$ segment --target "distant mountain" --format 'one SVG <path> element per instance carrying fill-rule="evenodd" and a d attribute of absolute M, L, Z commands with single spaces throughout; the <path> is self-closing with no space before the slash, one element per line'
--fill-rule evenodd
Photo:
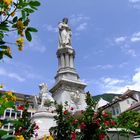
<path fill-rule="evenodd" d="M 112 99 L 116 96 L 120 96 L 122 94 L 117 94 L 109 93 L 105 93 L 103 94 L 94 96 L 92 97 L 96 100 L 94 101 L 98 101 L 101 97 L 102 98 L 107 101 L 110 102 L 112 102 Z"/>

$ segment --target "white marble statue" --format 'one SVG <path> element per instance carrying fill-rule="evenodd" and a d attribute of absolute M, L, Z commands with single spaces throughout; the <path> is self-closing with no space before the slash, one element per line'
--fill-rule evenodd
<path fill-rule="evenodd" d="M 59 24 L 58 26 L 59 32 L 59 47 L 62 47 L 71 46 L 71 39 L 72 33 L 70 27 L 68 25 L 68 18 L 64 18 Z"/>
<path fill-rule="evenodd" d="M 76 92 L 72 92 L 70 93 L 71 97 L 71 100 L 75 103 L 79 102 L 80 98 L 80 94 L 79 91 L 74 91 Z"/>
<path fill-rule="evenodd" d="M 80 94 L 79 91 L 74 91 L 76 92 L 72 92 L 70 93 L 71 101 L 71 106 L 75 108 L 76 109 L 80 108 L 78 106 L 80 102 L 79 103 L 81 96 L 80 98 Z"/>
<path fill-rule="evenodd" d="M 54 100 L 48 93 L 48 87 L 46 83 L 41 83 L 40 85 L 39 83 L 40 93 L 39 91 L 39 96 L 41 99 L 41 103 L 40 107 L 44 107 L 45 102 L 50 101 L 50 102 L 54 102 Z"/>

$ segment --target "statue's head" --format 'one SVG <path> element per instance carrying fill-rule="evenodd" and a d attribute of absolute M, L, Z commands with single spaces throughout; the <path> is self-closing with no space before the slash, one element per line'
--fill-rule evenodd
<path fill-rule="evenodd" d="M 47 89 L 47 84 L 45 83 L 41 83 L 40 85 L 39 83 L 39 88 L 40 90 L 45 89 Z"/>
<path fill-rule="evenodd" d="M 68 24 L 68 18 L 65 17 L 65 19 L 64 17 L 62 21 L 67 24 Z"/>

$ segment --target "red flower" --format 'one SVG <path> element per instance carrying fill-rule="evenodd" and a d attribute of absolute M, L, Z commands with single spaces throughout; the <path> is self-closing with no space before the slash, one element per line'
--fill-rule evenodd
<path fill-rule="evenodd" d="M 96 118 L 98 115 L 98 113 L 96 112 L 93 113 L 93 118 Z"/>
<path fill-rule="evenodd" d="M 64 115 L 67 115 L 68 114 L 68 110 L 65 110 L 64 113 Z"/>
<path fill-rule="evenodd" d="M 73 131 L 72 130 L 70 137 L 71 135 L 71 140 L 75 140 L 76 136 L 76 133 Z"/>
<path fill-rule="evenodd" d="M 86 126 L 84 122 L 83 121 L 80 125 L 80 129 L 84 129 Z"/>
<path fill-rule="evenodd" d="M 35 125 L 34 129 L 39 129 L 39 126 L 37 125 Z"/>
<path fill-rule="evenodd" d="M 94 122 L 98 125 L 100 124 L 100 120 L 99 119 Z"/>
<path fill-rule="evenodd" d="M 104 123 L 106 126 L 110 126 L 110 125 L 109 121 L 104 121 Z"/>
<path fill-rule="evenodd" d="M 114 126 L 116 125 L 116 122 L 115 121 L 111 121 L 111 125 Z"/>
<path fill-rule="evenodd" d="M 73 124 L 77 124 L 78 122 L 77 118 L 76 120 L 74 120 Z"/>
<path fill-rule="evenodd" d="M 16 107 L 18 108 L 16 109 L 20 110 L 24 110 L 24 106 L 22 105 Z"/>
<path fill-rule="evenodd" d="M 105 134 L 104 133 L 100 133 L 99 138 L 100 140 L 104 140 L 105 136 Z"/>
<path fill-rule="evenodd" d="M 21 134 L 19 132 L 15 132 L 15 136 L 19 136 Z"/>
<path fill-rule="evenodd" d="M 105 112 L 101 113 L 103 114 L 103 116 L 107 118 L 108 116 L 109 118 L 109 114 Z"/>

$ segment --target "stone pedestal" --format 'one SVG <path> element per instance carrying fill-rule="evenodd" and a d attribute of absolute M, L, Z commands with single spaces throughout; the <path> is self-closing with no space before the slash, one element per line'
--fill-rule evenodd
<path fill-rule="evenodd" d="M 129 132 L 128 131 L 127 129 L 126 132 L 124 130 L 125 129 L 119 128 L 111 128 L 109 129 L 108 129 L 107 133 L 110 139 L 111 140 L 134 140 L 134 134 L 136 134 L 132 131 L 129 131 Z M 107 138 L 104 140 L 109 140 Z M 126 133 L 127 131 L 129 133 L 127 133 Z"/>
<path fill-rule="evenodd" d="M 54 120 L 54 116 L 57 115 L 55 113 L 51 113 L 46 111 L 39 111 L 37 112 L 33 115 L 32 120 L 33 122 L 37 122 L 36 123 L 39 127 L 38 131 L 37 129 L 38 137 L 34 139 L 31 140 L 38 140 L 44 136 L 45 135 L 47 135 L 48 137 L 49 133 L 49 129 L 54 126 L 56 126 L 56 124 Z"/>

